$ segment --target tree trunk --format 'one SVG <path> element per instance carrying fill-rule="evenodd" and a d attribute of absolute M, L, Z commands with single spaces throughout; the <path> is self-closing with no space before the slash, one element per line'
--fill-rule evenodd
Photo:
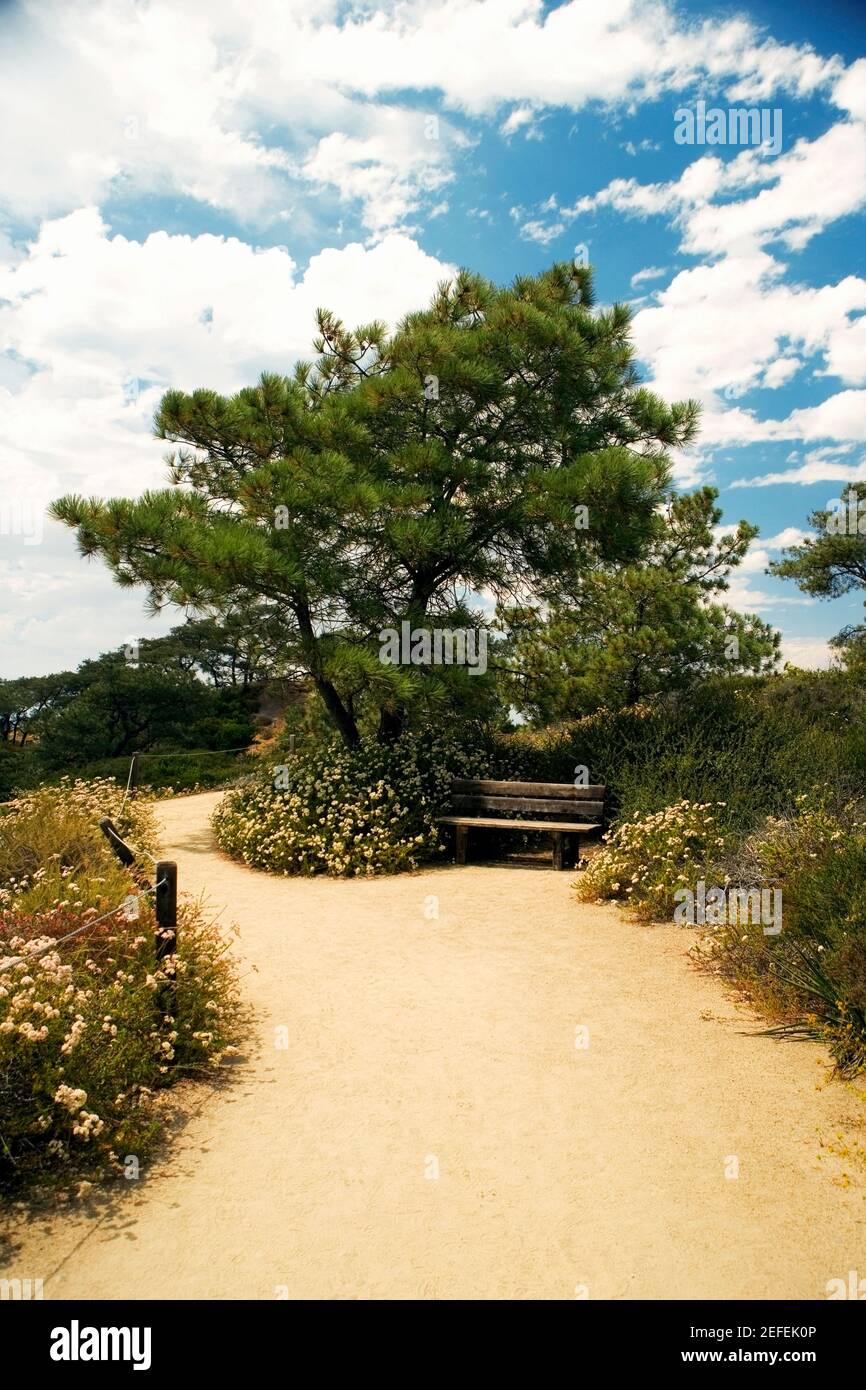
<path fill-rule="evenodd" d="M 405 706 L 400 706 L 393 710 L 381 708 L 377 736 L 378 743 L 388 744 L 396 742 L 405 730 L 407 719 L 407 712 Z"/>
<path fill-rule="evenodd" d="M 315 687 L 329 715 L 339 732 L 345 744 L 349 747 L 356 747 L 360 742 L 360 736 L 356 723 L 344 705 L 334 686 L 328 681 L 320 677 L 314 677 Z"/>
<path fill-rule="evenodd" d="M 301 634 L 306 642 L 310 673 L 317 691 L 332 721 L 338 730 L 345 744 L 351 748 L 359 745 L 360 737 L 356 722 L 347 709 L 334 685 L 321 674 L 319 649 L 309 609 L 305 602 L 298 602 L 293 606 Z"/>

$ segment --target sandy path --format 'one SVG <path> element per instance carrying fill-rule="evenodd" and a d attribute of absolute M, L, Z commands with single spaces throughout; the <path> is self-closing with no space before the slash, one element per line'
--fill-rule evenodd
<path fill-rule="evenodd" d="M 215 855 L 207 823 L 216 793 L 162 804 L 165 854 L 177 858 L 182 889 L 206 893 L 240 925 L 246 989 L 259 1019 L 246 1062 L 226 1089 L 188 1088 L 190 1116 L 162 1165 L 102 1214 L 71 1213 L 29 1226 L 4 1275 L 45 1278 L 46 1298 L 574 1298 L 585 1288 L 590 1298 L 822 1298 L 828 1280 L 866 1269 L 866 1173 L 821 1149 L 820 1139 L 850 1134 L 859 1109 L 852 1089 L 826 1081 L 821 1048 L 757 1037 L 752 1019 L 729 1004 L 717 982 L 695 974 L 684 957 L 690 939 L 679 930 L 630 926 L 612 909 L 578 905 L 570 891 L 570 874 L 506 866 L 447 868 L 376 881 L 281 880 L 247 870 Z M 439 920 L 424 917 L 428 896 L 439 897 Z M 288 1050 L 275 1048 L 275 1028 L 288 1028 Z M 589 1029 L 589 1048 L 575 1047 L 577 1027 Z M 732 1155 L 739 1161 L 739 1178 L 724 1176 Z"/>

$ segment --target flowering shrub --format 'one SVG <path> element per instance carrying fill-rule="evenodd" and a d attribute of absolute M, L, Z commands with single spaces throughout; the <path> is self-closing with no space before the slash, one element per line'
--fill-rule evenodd
<path fill-rule="evenodd" d="M 153 843 L 154 826 L 150 810 L 140 802 L 127 802 L 121 817 L 122 790 L 111 781 L 66 783 L 42 788 L 6 806 L 0 822 L 0 1186 L 10 1190 L 35 1181 L 87 1184 L 89 1178 L 129 1170 L 128 1158 L 140 1164 L 159 1130 L 154 1095 L 178 1076 L 214 1067 L 230 1045 L 239 1005 L 224 933 L 204 920 L 201 909 L 181 903 L 178 916 L 178 954 L 156 963 L 154 910 L 134 875 L 118 863 L 97 824 L 108 813 L 138 849 Z M 135 895 L 138 919 L 130 908 L 105 914 Z"/>
<path fill-rule="evenodd" d="M 99 819 L 108 816 L 137 849 L 150 850 L 155 845 L 155 824 L 152 810 L 144 801 L 127 799 L 122 811 L 125 791 L 113 779 L 77 780 L 64 779 L 57 785 L 39 787 L 4 805 L 0 811 L 0 909 L 28 912 L 116 905 L 129 890 L 127 875 L 116 859 L 99 827 Z"/>
<path fill-rule="evenodd" d="M 178 956 L 166 956 L 157 968 L 154 955 L 154 917 L 147 904 L 134 925 L 118 914 L 54 948 L 51 942 L 80 926 L 85 918 L 67 908 L 40 915 L 5 913 L 0 918 L 0 991 L 0 1186 L 9 1190 L 50 1176 L 66 1184 L 128 1170 L 130 1157 L 142 1163 L 160 1127 L 153 1102 L 157 1091 L 181 1076 L 214 1068 L 229 1047 L 237 1011 L 235 977 L 226 957 L 225 935 L 205 920 L 199 907 L 181 905 L 178 917 Z"/>
<path fill-rule="evenodd" d="M 794 815 L 782 817 L 768 817 L 754 834 L 748 838 L 743 848 L 746 855 L 751 857 L 758 872 L 765 877 L 787 879 L 808 861 L 820 858 L 833 846 L 841 843 L 854 828 L 866 829 L 866 824 L 855 819 L 856 807 L 853 803 L 837 812 L 813 795 L 801 794 L 796 798 Z"/>
<path fill-rule="evenodd" d="M 217 840 L 224 851 L 252 866 L 286 874 L 371 875 L 409 870 L 440 852 L 443 845 L 434 820 L 448 801 L 452 777 L 480 775 L 484 759 L 447 736 L 430 733 L 419 736 L 405 736 L 392 746 L 368 742 L 352 750 L 333 742 L 292 756 L 282 772 L 273 765 L 225 796 L 212 817 Z"/>
<path fill-rule="evenodd" d="M 622 898 L 637 916 L 646 919 L 664 919 L 672 916 L 676 902 L 675 893 L 679 888 L 693 888 L 698 880 L 710 881 L 715 875 L 725 847 L 725 838 L 720 834 L 714 807 L 723 807 L 724 803 L 695 803 L 684 800 L 656 813 L 626 821 L 604 836 L 604 848 L 592 857 L 576 884 L 578 896 L 587 901 Z"/>

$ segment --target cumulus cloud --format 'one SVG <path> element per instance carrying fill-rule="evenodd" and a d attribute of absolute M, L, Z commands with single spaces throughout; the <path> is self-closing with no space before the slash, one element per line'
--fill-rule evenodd
<path fill-rule="evenodd" d="M 3 631 L 8 673 L 57 669 L 141 631 L 141 596 L 119 596 L 103 566 L 86 565 L 76 556 L 72 535 L 51 524 L 41 525 L 47 503 L 63 492 L 132 495 L 165 482 L 162 446 L 150 436 L 153 411 L 167 386 L 193 389 L 202 384 L 227 393 L 256 380 L 263 369 L 287 372 L 299 356 L 309 356 L 316 306 L 326 304 L 352 324 L 380 316 L 391 322 L 427 301 L 438 281 L 454 269 L 423 252 L 411 238 L 392 232 L 371 249 L 356 243 L 319 252 L 301 275 L 286 248 L 260 250 L 235 238 L 154 233 L 141 242 L 114 235 L 93 207 L 46 223 L 23 257 L 0 269 L 0 336 L 23 366 L 13 379 L 0 380 L 0 492 L 4 500 L 0 577 L 10 608 Z M 94 613 L 100 613 L 98 636 L 94 631 Z"/>
<path fill-rule="evenodd" d="M 858 415 L 860 391 L 837 392 L 821 405 L 792 413 L 786 424 L 761 421 L 743 408 L 725 408 L 725 400 L 758 386 L 775 389 L 785 384 L 802 366 L 800 355 L 821 355 L 824 374 L 841 376 L 844 381 L 866 381 L 866 357 L 855 349 L 863 331 L 861 315 L 866 307 L 866 280 L 850 275 L 836 284 L 815 288 L 782 278 L 788 267 L 763 250 L 749 255 L 733 255 L 680 272 L 634 319 L 634 337 L 639 356 L 648 364 L 655 388 L 672 398 L 697 397 L 706 406 L 701 437 L 707 442 L 726 443 L 775 438 L 861 437 Z"/>
<path fill-rule="evenodd" d="M 829 645 L 827 640 L 817 637 L 797 637 L 782 631 L 782 657 L 784 661 L 801 668 L 810 669 L 826 669 L 838 663 L 838 656 Z"/>
<path fill-rule="evenodd" d="M 805 46 L 778 44 L 741 19 L 691 24 L 662 0 L 620 0 L 602 7 L 593 0 L 570 0 L 551 9 L 538 0 L 389 0 L 372 10 L 327 0 L 313 9 L 301 0 L 260 0 L 253 6 L 214 0 L 206 6 L 179 6 L 167 0 L 37 0 L 6 18 L 8 42 L 0 61 L 0 124 L 18 132 L 4 151 L 4 193 L 20 215 L 48 216 L 125 191 L 179 192 L 256 224 L 296 212 L 310 177 L 362 201 L 366 225 L 374 231 L 414 212 L 426 191 L 418 167 L 431 161 L 412 139 L 418 108 L 402 99 L 408 88 L 426 94 L 447 109 L 481 118 L 509 108 L 503 132 L 534 131 L 528 112 L 648 99 L 700 82 L 735 91 L 810 93 L 832 89 L 843 109 L 859 107 L 859 78 Z M 454 148 L 431 163 L 440 178 Z"/>
<path fill-rule="evenodd" d="M 205 384 L 225 393 L 257 379 L 262 370 L 288 371 L 299 357 L 309 355 L 316 307 L 324 303 L 351 323 L 381 317 L 393 322 L 410 309 L 424 304 L 440 279 L 454 269 L 422 251 L 412 239 L 393 232 L 369 249 L 356 243 L 316 254 L 301 277 L 287 248 L 259 249 L 234 237 L 152 234 L 141 242 L 111 234 L 97 209 L 89 208 L 46 223 L 22 260 L 0 271 L 0 337 L 30 369 L 17 386 L 1 388 L 5 467 L 18 477 L 46 475 L 55 489 L 58 477 L 75 474 L 84 488 L 136 491 L 151 478 L 159 447 L 149 438 L 149 422 L 158 397 L 169 385 L 190 389 Z"/>
<path fill-rule="evenodd" d="M 819 451 L 813 455 L 808 455 L 806 460 L 797 467 L 770 472 L 750 478 L 739 478 L 729 485 L 734 488 L 764 487 L 779 484 L 813 485 L 821 482 L 842 483 L 866 480 L 866 460 L 855 463 L 847 463 L 835 455 Z M 785 545 L 798 543 L 785 540 Z"/>

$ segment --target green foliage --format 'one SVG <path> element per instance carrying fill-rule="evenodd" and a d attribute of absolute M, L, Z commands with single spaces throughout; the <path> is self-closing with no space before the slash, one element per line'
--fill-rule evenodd
<path fill-rule="evenodd" d="M 39 781 L 41 771 L 35 749 L 31 745 L 23 746 L 19 744 L 14 745 L 8 742 L 0 742 L 0 803 L 7 801 L 19 790 L 31 787 Z"/>
<path fill-rule="evenodd" d="M 601 710 L 572 723 L 543 730 L 524 730 L 492 739 L 491 758 L 501 775 L 562 782 L 573 781 L 575 766 L 588 766 L 591 781 L 607 784 L 610 817 L 653 813 L 681 799 L 703 802 L 725 800 L 724 829 L 749 831 L 761 816 L 789 811 L 800 793 L 814 787 L 831 787 L 842 800 L 862 786 L 866 759 L 866 689 L 843 673 L 795 671 L 763 678 L 712 680 L 689 692 L 660 698 L 620 711 Z"/>
<path fill-rule="evenodd" d="M 130 664 L 117 652 L 83 664 L 79 672 L 81 690 L 60 707 L 43 714 L 40 723 L 39 757 L 46 770 L 74 767 L 101 759 L 129 755 L 135 751 L 170 746 L 237 747 L 250 741 L 253 734 L 248 693 L 237 688 L 215 689 L 183 669 L 164 669 L 148 663 Z"/>
<path fill-rule="evenodd" d="M 13 747 L 25 744 L 28 736 L 38 725 L 44 711 L 59 707 L 80 689 L 81 683 L 76 672 L 62 672 L 46 676 L 0 680 L 0 749 L 10 742 Z"/>
<path fill-rule="evenodd" d="M 779 936 L 765 937 L 760 926 L 728 927 L 711 937 L 707 959 L 711 968 L 734 983 L 741 992 L 775 1021 L 777 1033 L 818 1037 L 827 1042 L 841 1072 L 854 1075 L 866 1066 L 866 811 L 855 803 L 834 812 L 825 804 L 803 799 L 793 817 L 771 819 L 748 843 L 745 854 L 757 868 L 751 880 L 759 883 L 762 872 L 782 889 L 783 929 Z"/>
<path fill-rule="evenodd" d="M 99 672 L 81 693 L 62 709 L 45 718 L 40 741 L 40 755 L 48 768 L 73 767 L 94 759 L 128 754 L 159 742 L 182 740 L 188 727 L 204 715 L 210 692 L 193 677 L 182 678 L 131 666 L 120 660 L 100 663 Z"/>
<path fill-rule="evenodd" d="M 485 756 L 445 735 L 426 732 L 385 745 L 370 740 L 351 750 L 334 741 L 298 752 L 284 764 L 272 765 L 224 797 L 212 821 L 220 848 L 251 866 L 285 874 L 370 875 L 408 870 L 442 852 L 442 842 L 434 820 L 448 801 L 453 777 L 481 775 Z"/>
<path fill-rule="evenodd" d="M 220 616 L 187 622 L 161 638 L 141 640 L 133 655 L 121 649 L 82 663 L 78 670 L 45 677 L 0 682 L 0 800 L 7 799 L 13 789 L 56 772 L 154 747 L 233 749 L 251 742 L 254 732 L 252 718 L 260 682 L 264 680 L 271 641 L 268 614 L 232 607 Z M 20 776 L 25 766 L 9 761 L 25 746 L 32 757 L 28 779 Z"/>
<path fill-rule="evenodd" d="M 656 534 L 646 556 L 628 565 L 600 565 L 550 595 L 553 601 L 544 618 L 536 607 L 502 609 L 499 618 L 508 631 L 503 678 L 511 704 L 534 723 L 544 725 L 592 712 L 602 706 L 619 710 L 660 692 L 690 689 L 713 675 L 769 670 L 776 662 L 780 636 L 754 615 L 742 615 L 715 600 L 727 587 L 729 573 L 742 561 L 757 530 L 743 522 L 731 531 L 718 534 L 721 512 L 715 504 L 716 489 L 706 488 L 670 499 L 664 512 L 655 518 Z"/>
<path fill-rule="evenodd" d="M 216 750 L 198 749 L 187 752 L 144 753 L 139 759 L 139 795 L 146 797 L 152 792 L 207 790 L 230 784 L 251 771 L 251 759 L 242 753 L 229 753 Z M 104 760 L 83 765 L 78 771 L 83 778 L 112 777 L 125 786 L 129 771 L 130 759 L 125 758 Z"/>
<path fill-rule="evenodd" d="M 843 508 L 817 510 L 808 517 L 815 534 L 784 551 L 782 560 L 771 565 L 771 570 L 780 577 L 794 579 L 803 591 L 815 596 L 831 598 L 866 587 L 866 482 L 853 482 L 846 489 Z"/>

